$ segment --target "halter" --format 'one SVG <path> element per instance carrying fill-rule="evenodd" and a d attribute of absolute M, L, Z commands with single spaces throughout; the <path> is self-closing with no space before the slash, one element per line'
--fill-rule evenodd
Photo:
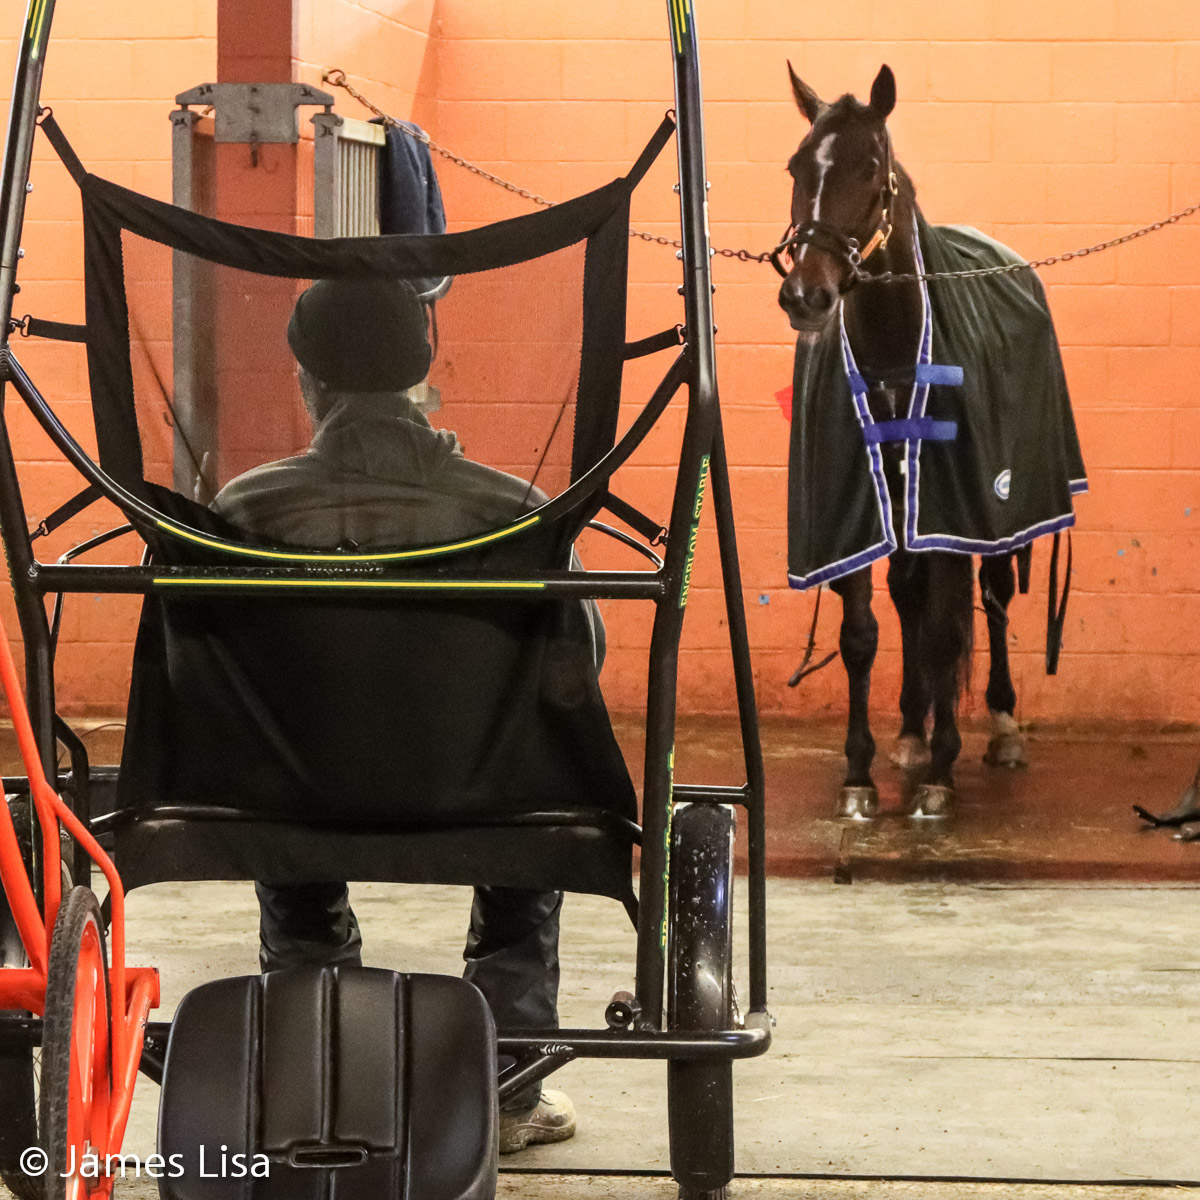
<path fill-rule="evenodd" d="M 899 192 L 890 134 L 885 125 L 886 177 L 878 195 L 882 210 L 879 223 L 865 246 L 861 248 L 857 239 L 847 235 L 826 222 L 815 221 L 803 226 L 789 225 L 782 240 L 770 254 L 770 261 L 779 275 L 786 278 L 790 272 L 783 259 L 785 253 L 789 254 L 795 247 L 808 244 L 843 260 L 850 269 L 850 274 L 841 291 L 846 293 L 864 274 L 860 267 L 876 250 L 886 248 L 893 229 L 891 213 L 893 203 Z"/>

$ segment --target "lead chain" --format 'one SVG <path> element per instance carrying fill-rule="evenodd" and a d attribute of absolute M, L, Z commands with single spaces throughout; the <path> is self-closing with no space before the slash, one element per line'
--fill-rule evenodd
<path fill-rule="evenodd" d="M 344 70 L 334 69 L 323 72 L 323 81 L 344 90 L 360 104 L 379 118 L 386 127 L 398 129 L 407 136 L 426 145 L 430 150 L 448 161 L 489 182 L 542 207 L 553 207 L 555 202 L 503 178 L 443 147 L 425 133 L 395 119 L 368 99 L 347 80 Z M 630 238 L 678 249 L 684 247 L 681 240 L 637 230 L 631 227 L 629 231 Z M 743 261 L 768 262 L 771 251 L 758 254 L 745 250 L 714 249 L 715 254 Z"/>
<path fill-rule="evenodd" d="M 991 267 L 942 272 L 918 273 L 885 273 L 870 275 L 856 268 L 857 280 L 862 283 L 892 283 L 980 277 L 1014 273 L 1063 263 L 1120 246 L 1172 225 L 1200 211 L 1200 204 L 1193 204 L 1161 220 L 1121 236 L 1090 246 L 1044 258 Z"/>
<path fill-rule="evenodd" d="M 1174 224 L 1200 211 L 1200 204 L 1194 204 L 1151 224 L 1108 241 L 1045 258 L 990 267 L 941 272 L 893 273 L 869 274 L 855 264 L 855 275 L 859 283 L 893 283 L 986 277 L 1037 269 L 1081 258 L 1125 244 Z M 395 119 L 369 100 L 350 83 L 343 69 L 323 71 L 323 81 L 344 90 L 359 103 L 378 117 L 386 127 L 398 129 L 445 159 L 475 175 L 541 207 L 554 207 L 553 201 L 511 182 L 452 152 L 434 141 L 429 135 Z M 767 263 L 774 253 L 786 246 L 786 242 L 770 250 L 758 253 L 744 249 L 713 248 L 712 254 L 744 262 Z M 638 230 L 630 227 L 629 237 L 682 250 L 683 241 Z"/>

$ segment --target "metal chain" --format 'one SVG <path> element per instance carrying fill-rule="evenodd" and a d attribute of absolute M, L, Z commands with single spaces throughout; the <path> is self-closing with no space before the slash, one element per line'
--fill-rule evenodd
<path fill-rule="evenodd" d="M 860 283 L 892 283 L 980 277 L 1013 273 L 1040 268 L 1066 262 L 1120 246 L 1172 225 L 1200 211 L 1200 202 L 1189 206 L 1161 220 L 1110 240 L 1060 254 L 1038 259 L 991 267 L 941 272 L 894 273 L 886 272 L 872 276 L 857 267 L 857 278 Z"/>
<path fill-rule="evenodd" d="M 334 69 L 323 72 L 322 81 L 344 90 L 364 107 L 376 115 L 386 127 L 398 129 L 412 139 L 423 143 L 440 156 L 478 176 L 542 207 L 553 207 L 554 203 L 546 198 L 510 182 L 457 155 L 435 142 L 425 132 L 398 121 L 373 103 L 348 82 L 344 69 Z"/>
<path fill-rule="evenodd" d="M 333 69 L 323 72 L 323 81 L 346 91 L 350 96 L 380 119 L 386 127 L 398 129 L 413 139 L 424 143 L 429 149 L 452 163 L 485 180 L 542 207 L 553 207 L 555 202 L 509 181 L 454 153 L 434 141 L 429 135 L 395 119 L 368 99 L 347 80 L 344 69 Z M 681 249 L 683 245 L 681 240 L 637 230 L 631 227 L 628 236 L 650 243 Z M 772 251 L 756 254 L 746 250 L 714 249 L 715 254 L 743 261 L 768 262 Z"/>
<path fill-rule="evenodd" d="M 1163 219 L 1114 239 L 1053 256 L 992 267 L 943 272 L 869 274 L 856 266 L 857 281 L 861 283 L 893 283 L 971 278 L 1014 273 L 1063 263 L 1113 248 L 1158 231 L 1200 211 L 1199 203 L 1189 206 Z M 369 100 L 348 81 L 344 69 L 334 69 L 323 72 L 323 81 L 341 89 L 378 117 L 387 127 L 396 128 L 415 140 L 423 142 L 433 152 L 487 181 L 542 207 L 553 207 L 555 202 L 506 180 L 439 145 L 425 133 L 396 120 Z M 712 248 L 712 254 L 744 262 L 768 263 L 773 255 L 787 245 L 787 241 L 760 254 L 744 249 Z M 630 227 L 629 238 L 680 249 L 683 241 L 637 230 Z"/>

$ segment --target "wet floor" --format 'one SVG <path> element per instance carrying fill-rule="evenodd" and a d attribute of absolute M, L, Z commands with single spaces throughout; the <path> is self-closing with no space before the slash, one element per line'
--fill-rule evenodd
<path fill-rule="evenodd" d="M 877 822 L 857 823 L 830 819 L 844 773 L 843 727 L 835 722 L 772 718 L 762 725 L 768 808 L 768 873 L 779 877 L 895 880 L 1157 882 L 1200 882 L 1200 844 L 1180 844 L 1169 831 L 1147 831 L 1131 810 L 1135 803 L 1157 812 L 1172 809 L 1200 761 L 1200 730 L 1119 726 L 1076 728 L 1052 727 L 1026 729 L 1030 766 L 1016 771 L 985 766 L 986 727 L 966 723 L 956 777 L 959 800 L 956 816 L 943 821 L 915 821 L 902 815 L 904 774 L 887 761 L 887 725 L 877 720 L 879 747 L 874 774 L 883 810 Z M 736 722 L 726 718 L 681 719 L 676 742 L 676 780 L 683 783 L 741 784 L 745 774 Z M 641 719 L 619 715 L 613 720 L 635 782 L 640 788 L 644 743 Z M 96 762 L 117 761 L 121 729 L 101 724 L 86 736 Z M 6 773 L 17 770 L 11 732 L 0 730 L 0 763 Z"/>
<path fill-rule="evenodd" d="M 768 810 L 768 870 L 771 875 L 798 878 L 991 881 L 1187 882 L 1200 879 L 1200 844 L 1179 844 L 1168 831 L 1147 831 L 1131 811 L 1134 803 L 1159 812 L 1173 808 L 1200 761 L 1200 731 L 1133 727 L 1027 730 L 1030 766 L 1019 770 L 988 767 L 982 760 L 987 741 L 986 728 L 967 726 L 956 776 L 959 801 L 956 816 L 942 821 L 916 821 L 902 815 L 905 774 L 887 762 L 888 743 L 881 734 L 874 772 L 883 810 L 877 822 L 834 821 L 831 816 L 844 773 L 843 729 L 833 723 L 772 719 L 763 725 Z M 745 779 L 736 725 L 717 718 L 681 722 L 676 748 L 676 779 L 682 783 L 741 783 Z M 639 727 L 622 721 L 617 730 L 639 779 L 641 741 Z"/>

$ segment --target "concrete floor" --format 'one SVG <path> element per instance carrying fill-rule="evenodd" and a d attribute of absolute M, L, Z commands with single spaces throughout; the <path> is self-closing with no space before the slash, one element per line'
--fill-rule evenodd
<path fill-rule="evenodd" d="M 1163 1192 L 1150 1181 L 1200 1181 L 1200 1159 L 1188 1120 L 1200 1096 L 1200 945 L 1195 934 L 1200 848 L 1139 830 L 1128 804 L 1169 809 L 1194 768 L 1195 733 L 1084 731 L 1032 736 L 1033 767 L 1013 775 L 980 768 L 983 733 L 968 729 L 959 776 L 964 805 L 957 821 L 929 832 L 891 815 L 873 827 L 842 826 L 826 818 L 841 772 L 838 728 L 806 726 L 803 746 L 784 726 L 766 729 L 772 869 L 770 892 L 772 1010 L 779 1022 L 771 1054 L 736 1067 L 739 1171 L 734 1198 L 789 1197 L 798 1200 L 1146 1200 Z M 203 980 L 255 970 L 256 911 L 249 884 L 179 884 L 136 891 L 130 898 L 130 960 L 161 968 L 165 1019 L 186 990 Z M 555 1080 L 577 1103 L 581 1131 L 571 1143 L 529 1151 L 503 1165 L 547 1173 L 617 1168 L 656 1172 L 666 1167 L 665 1084 L 661 1065 L 592 1061 L 570 1064 Z M 461 889 L 361 885 L 354 890 L 370 965 L 457 973 L 469 895 Z M 562 1016 L 565 1024 L 599 1025 L 609 996 L 632 981 L 633 935 L 615 903 L 571 896 L 564 915 Z M 500 1181 L 502 1200 L 664 1200 L 674 1194 L 666 1179 L 509 1174 Z M 677 760 L 681 781 L 740 782 L 736 743 L 727 726 L 693 720 L 680 729 Z M 157 1089 L 141 1080 L 126 1149 L 146 1154 L 153 1148 Z M 895 808 L 901 783 L 881 760 L 878 780 L 886 808 Z M 927 1177 L 1060 1182 L 1045 1185 L 929 1182 Z M 636 779 L 640 749 L 635 731 L 622 729 Z M 130 1182 L 119 1190 L 132 1199 L 154 1192 Z M 832 1179 L 763 1178 L 783 1173 Z"/>
<path fill-rule="evenodd" d="M 1034 1185 L 930 1184 L 926 1182 L 910 1182 L 738 1179 L 730 1190 L 731 1200 L 1164 1200 L 1162 1190 L 1137 1187 Z M 497 1200 L 673 1200 L 675 1192 L 665 1181 L 596 1179 L 582 1179 L 578 1176 L 520 1180 L 502 1178 Z"/>
<path fill-rule="evenodd" d="M 837 886 L 821 882 L 771 882 L 772 1009 L 779 1022 L 771 1054 L 736 1068 L 740 1170 L 748 1173 L 1110 1180 L 1200 1180 L 1200 1153 L 1181 1117 L 1200 1102 L 1200 954 L 1192 915 L 1200 897 L 1193 888 L 990 887 L 942 884 Z M 165 1015 L 188 988 L 205 979 L 254 970 L 256 916 L 252 891 L 241 884 L 160 885 L 131 895 L 130 961 L 157 963 L 162 973 Z M 579 1108 L 580 1133 L 568 1144 L 531 1149 L 508 1165 L 545 1168 L 666 1168 L 665 1079 L 659 1065 L 594 1061 L 573 1062 L 555 1078 Z M 363 885 L 354 890 L 369 964 L 454 973 L 466 919 L 467 893 L 458 889 Z M 631 980 L 633 939 L 622 910 L 613 902 L 571 896 L 563 916 L 564 1024 L 600 1024 L 607 999 Z M 127 1147 L 146 1154 L 152 1149 L 156 1088 L 142 1080 Z"/>
<path fill-rule="evenodd" d="M 730 1189 L 730 1200 L 1163 1200 L 1165 1194 L 1179 1195 L 1179 1190 L 1134 1186 L 1086 1186 L 949 1183 L 775 1179 L 737 1179 Z M 676 1190 L 668 1180 L 620 1177 L 596 1178 L 556 1175 L 532 1177 L 501 1174 L 496 1200 L 675 1200 Z M 144 1180 L 118 1183 L 113 1191 L 120 1200 L 159 1200 L 156 1187 Z M 0 1183 L 0 1200 L 10 1200 L 10 1193 Z"/>
<path fill-rule="evenodd" d="M 1200 897 L 1191 887 L 988 886 L 771 881 L 772 1008 L 779 1022 L 771 1053 L 736 1068 L 740 1173 L 1101 1181 L 1129 1187 L 1047 1188 L 869 1181 L 739 1180 L 733 1196 L 837 1200 L 989 1200 L 994 1196 L 1065 1200 L 1149 1200 L 1139 1182 L 1200 1180 L 1200 1158 L 1189 1122 L 1200 1096 L 1200 1057 L 1192 1040 L 1200 1028 L 1200 955 L 1192 913 Z M 161 968 L 165 1017 L 187 989 L 208 978 L 253 971 L 256 912 L 250 887 L 236 884 L 182 884 L 151 887 L 130 896 L 130 959 Z M 576 1101 L 581 1131 L 571 1143 L 529 1150 L 504 1166 L 567 1172 L 600 1168 L 665 1169 L 665 1088 L 661 1066 L 584 1061 L 569 1065 L 555 1079 Z M 354 890 L 369 963 L 415 970 L 456 971 L 469 896 L 461 889 L 362 885 Z M 572 896 L 563 916 L 564 1023 L 596 1024 L 611 993 L 631 981 L 633 937 L 617 904 Z M 503 1200 L 663 1200 L 672 1194 L 667 1180 L 507 1175 L 501 1183 Z M 157 1088 L 142 1079 L 125 1149 L 146 1155 L 153 1149 Z M 131 1198 L 154 1193 L 131 1183 L 120 1190 Z"/>
<path fill-rule="evenodd" d="M 1032 1185 L 874 1181 L 855 1181 L 739 1178 L 730 1188 L 730 1200 L 1163 1200 L 1165 1194 L 1180 1195 L 1179 1190 L 1130 1186 Z M 496 1200 L 675 1200 L 677 1190 L 665 1179 L 596 1177 L 555 1175 L 527 1176 L 501 1174 Z M 122 1200 L 158 1200 L 157 1188 L 145 1180 L 118 1183 L 113 1192 Z M 9 1191 L 0 1183 L 0 1200 L 11 1200 Z"/>

